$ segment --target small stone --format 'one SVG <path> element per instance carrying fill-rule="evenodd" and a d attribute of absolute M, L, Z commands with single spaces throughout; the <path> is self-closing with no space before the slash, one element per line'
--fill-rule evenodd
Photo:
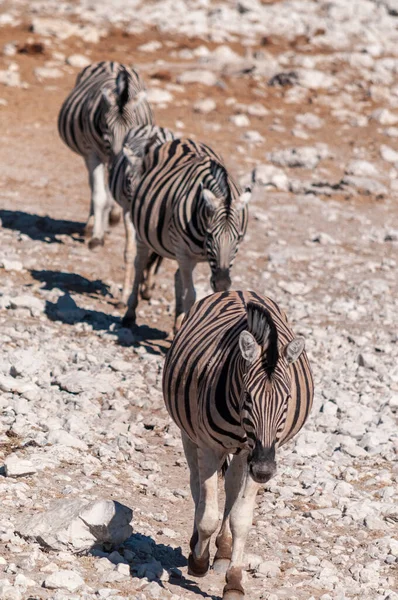
<path fill-rule="evenodd" d="M 3 267 L 5 271 L 12 271 L 21 272 L 23 269 L 23 263 L 17 260 L 1 259 L 0 262 L 0 267 Z"/>
<path fill-rule="evenodd" d="M 379 173 L 378 169 L 371 163 L 365 160 L 352 160 L 347 166 L 345 172 L 349 175 L 353 175 L 361 177 L 378 177 Z"/>
<path fill-rule="evenodd" d="M 160 41 L 156 40 L 152 40 L 152 41 L 146 43 L 139 46 L 138 46 L 137 50 L 141 52 L 150 53 L 154 52 L 161 49 L 163 45 Z"/>
<path fill-rule="evenodd" d="M 42 300 L 33 296 L 27 295 L 22 295 L 11 298 L 10 304 L 12 309 L 25 308 L 35 311 L 44 312 L 45 304 Z"/>
<path fill-rule="evenodd" d="M 167 90 L 162 89 L 158 88 L 150 88 L 147 92 L 147 98 L 149 103 L 154 104 L 165 104 L 170 103 L 173 99 L 173 95 Z"/>
<path fill-rule="evenodd" d="M 75 592 L 84 585 L 84 580 L 79 574 L 74 571 L 68 570 L 60 570 L 53 573 L 46 578 L 44 582 L 44 587 L 51 589 L 65 589 L 71 592 Z"/>
<path fill-rule="evenodd" d="M 63 73 L 59 68 L 55 67 L 36 67 L 34 70 L 35 75 L 39 80 L 46 79 L 54 79 L 59 78 L 63 76 Z"/>
<path fill-rule="evenodd" d="M 215 110 L 217 106 L 215 101 L 211 98 L 206 98 L 204 99 L 198 100 L 193 106 L 193 111 L 202 114 L 207 114 Z"/>
<path fill-rule="evenodd" d="M 89 65 L 91 61 L 85 56 L 83 55 L 78 54 L 74 54 L 69 56 L 66 60 L 67 64 L 68 64 L 73 67 L 82 69 L 83 68 Z"/>
<path fill-rule="evenodd" d="M 236 115 L 232 115 L 229 119 L 235 126 L 240 127 L 247 127 L 251 124 L 249 119 L 246 115 L 242 114 L 238 114 Z"/>
<path fill-rule="evenodd" d="M 206 70 L 192 70 L 183 72 L 177 79 L 178 83 L 183 84 L 198 83 L 207 86 L 212 86 L 216 85 L 217 81 L 217 76 L 213 72 Z"/>
<path fill-rule="evenodd" d="M 257 569 L 259 573 L 271 578 L 277 577 L 281 575 L 280 567 L 280 563 L 275 562 L 271 561 L 265 561 L 267 562 L 262 562 L 258 567 L 258 569 Z"/>
<path fill-rule="evenodd" d="M 283 170 L 273 165 L 268 165 L 264 164 L 256 167 L 253 173 L 254 179 L 257 184 L 261 186 L 268 187 L 273 187 L 282 191 L 289 191 L 289 181 L 287 176 Z"/>
<path fill-rule="evenodd" d="M 37 470 L 32 463 L 28 460 L 22 459 L 15 454 L 10 454 L 5 460 L 5 471 L 6 477 L 11 477 L 15 478 L 33 474 L 37 472 Z"/>
<path fill-rule="evenodd" d="M 390 147 L 386 145 L 382 145 L 380 148 L 380 152 L 381 156 L 385 161 L 393 163 L 398 163 L 398 152 L 394 150 Z"/>
<path fill-rule="evenodd" d="M 388 109 L 384 108 L 380 108 L 373 111 L 371 117 L 379 123 L 383 125 L 394 125 L 398 123 L 398 115 L 391 113 Z"/>

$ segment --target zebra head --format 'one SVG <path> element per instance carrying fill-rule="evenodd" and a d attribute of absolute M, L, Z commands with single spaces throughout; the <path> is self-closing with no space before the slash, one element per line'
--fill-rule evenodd
<path fill-rule="evenodd" d="M 210 160 L 212 179 L 205 188 L 202 183 L 201 192 L 205 207 L 205 251 L 211 270 L 210 284 L 214 292 L 227 291 L 231 285 L 230 270 L 238 250 L 239 244 L 245 234 L 247 226 L 247 205 L 252 193 L 248 187 L 243 193 L 239 193 L 238 188 L 230 181 L 226 170 L 222 165 Z"/>
<path fill-rule="evenodd" d="M 142 124 L 152 122 L 152 113 L 146 98 L 147 96 L 146 91 L 143 89 L 137 73 L 132 69 L 122 66 L 116 78 L 114 89 L 105 86 L 102 90 L 103 116 L 105 132 L 103 138 L 109 154 L 115 156 L 121 149 L 126 135 L 130 129 Z"/>
<path fill-rule="evenodd" d="M 276 473 L 275 451 L 285 426 L 289 402 L 291 398 L 291 378 L 289 365 L 296 361 L 304 350 L 304 339 L 298 336 L 284 346 L 279 346 L 277 329 L 269 311 L 262 306 L 255 303 L 247 303 L 247 329 L 241 332 L 239 339 L 240 352 L 244 360 L 243 369 L 243 391 L 241 415 L 241 423 L 246 434 L 249 451 L 248 464 L 251 477 L 258 483 L 265 483 Z"/>

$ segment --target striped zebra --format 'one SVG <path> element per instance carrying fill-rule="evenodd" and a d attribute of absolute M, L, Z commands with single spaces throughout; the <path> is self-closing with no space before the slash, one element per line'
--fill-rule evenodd
<path fill-rule="evenodd" d="M 151 253 L 178 261 L 178 269 L 175 276 L 176 315 L 175 328 L 177 330 L 184 314 L 195 302 L 195 291 L 193 283 L 193 269 L 198 262 L 208 261 L 211 271 L 211 286 L 214 291 L 228 290 L 231 284 L 230 271 L 241 240 L 246 232 L 248 216 L 247 203 L 250 197 L 250 191 L 243 192 L 229 175 L 221 158 L 205 144 L 186 139 L 178 139 L 156 146 L 152 146 L 143 156 L 131 153 L 126 154 L 132 168 L 133 177 L 129 181 L 133 224 L 136 232 L 135 278 L 126 313 L 123 320 L 125 326 L 135 325 L 138 293 L 144 270 Z M 111 188 L 116 191 L 116 184 Z"/>
<path fill-rule="evenodd" d="M 124 140 L 122 149 L 113 160 L 110 166 L 109 181 L 110 193 L 122 208 L 125 231 L 125 248 L 124 253 L 125 273 L 122 292 L 121 305 L 126 305 L 132 286 L 132 273 L 134 254 L 134 228 L 131 218 L 131 186 L 137 177 L 141 176 L 141 170 L 137 175 L 137 164 L 133 164 L 135 156 L 143 156 L 152 146 L 156 146 L 176 138 L 171 130 L 154 125 L 142 125 L 129 131 Z M 156 270 L 159 265 L 160 257 L 153 253 L 147 265 L 140 291 L 143 298 L 150 299 L 153 284 L 152 279 L 153 272 L 151 268 L 153 264 L 157 263 Z"/>
<path fill-rule="evenodd" d="M 173 342 L 166 358 L 163 377 L 163 394 L 169 414 L 181 431 L 183 445 L 190 472 L 190 484 L 195 507 L 195 515 L 188 569 L 190 575 L 204 576 L 209 568 L 209 547 L 211 535 L 217 530 L 218 521 L 217 474 L 230 454 L 234 454 L 225 474 L 226 501 L 222 525 L 216 539 L 215 569 L 227 573 L 223 600 L 241 600 L 244 596 L 242 577 L 245 541 L 252 522 L 256 496 L 260 485 L 266 483 L 276 472 L 275 451 L 300 431 L 308 416 L 313 402 L 313 380 L 302 337 L 295 337 L 287 322 L 286 316 L 273 300 L 248 291 L 215 293 L 198 302 L 191 308 Z"/>
<path fill-rule="evenodd" d="M 109 161 L 121 148 L 126 133 L 133 127 L 152 122 L 152 113 L 146 98 L 145 88 L 138 74 L 134 69 L 115 62 L 104 61 L 89 65 L 78 75 L 75 86 L 62 105 L 58 119 L 58 128 L 61 138 L 69 148 L 84 158 L 89 174 L 89 181 L 91 192 L 90 212 L 86 227 L 86 233 L 93 232 L 88 247 L 93 248 L 104 243 L 104 234 L 109 222 L 112 224 L 120 219 L 120 214 L 108 190 L 106 168 Z"/>

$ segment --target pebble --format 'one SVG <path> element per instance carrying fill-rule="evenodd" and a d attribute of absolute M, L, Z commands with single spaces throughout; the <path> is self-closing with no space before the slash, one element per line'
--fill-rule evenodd
<path fill-rule="evenodd" d="M 193 105 L 193 110 L 198 113 L 203 114 L 208 114 L 216 109 L 217 106 L 215 101 L 211 98 L 207 98 L 196 101 Z"/>
<path fill-rule="evenodd" d="M 43 584 L 45 588 L 52 589 L 65 589 L 70 592 L 74 592 L 81 588 L 84 584 L 84 580 L 79 573 L 69 570 L 60 570 L 53 573 L 46 577 Z"/>
<path fill-rule="evenodd" d="M 81 69 L 85 67 L 90 64 L 91 61 L 85 56 L 83 55 L 78 54 L 74 54 L 69 56 L 66 60 L 67 64 L 73 67 Z"/>
<path fill-rule="evenodd" d="M 216 74 L 210 71 L 206 70 L 189 70 L 191 71 L 186 71 L 180 74 L 177 79 L 177 82 L 183 85 L 186 84 L 198 83 L 208 87 L 215 86 L 217 82 L 217 78 Z"/>
<path fill-rule="evenodd" d="M 36 473 L 37 470 L 33 464 L 28 460 L 21 458 L 15 454 L 11 454 L 7 456 L 4 464 L 6 477 L 16 478 Z"/>

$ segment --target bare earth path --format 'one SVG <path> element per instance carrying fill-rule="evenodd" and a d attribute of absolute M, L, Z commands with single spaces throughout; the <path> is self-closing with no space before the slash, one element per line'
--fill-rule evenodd
<path fill-rule="evenodd" d="M 381 39 L 376 19 L 398 22 L 385 5 L 357 0 L 359 15 L 370 12 L 363 31 L 373 27 L 376 42 L 367 37 L 361 50 L 353 33 L 352 47 L 330 45 L 328 17 L 323 34 L 310 24 L 306 35 L 283 36 L 283 26 L 276 36 L 257 36 L 251 45 L 234 33 L 230 40 L 180 34 L 146 24 L 139 33 L 111 27 L 98 43 L 28 30 L 34 18 L 51 15 L 51 1 L 42 14 L 27 10 L 22 2 L 4 9 L 15 21 L 0 20 L 0 48 L 8 47 L 0 57 L 0 82 L 19 73 L 16 86 L 0 85 L 0 599 L 24 599 L 220 598 L 223 582 L 214 572 L 197 582 L 185 575 L 193 510 L 179 434 L 166 415 L 161 394 L 162 363 L 172 325 L 174 264 L 166 262 L 158 275 L 153 301 L 139 305 L 139 332 L 121 328 L 121 312 L 117 305 L 123 274 L 123 229 L 120 224 L 110 231 L 104 248 L 90 253 L 81 234 L 88 210 L 88 187 L 83 162 L 62 145 L 56 130 L 57 112 L 79 69 L 65 63 L 68 56 L 80 54 L 92 61 L 103 58 L 135 63 L 148 83 L 158 123 L 209 143 L 223 155 L 231 170 L 245 182 L 256 168 L 248 234 L 240 249 L 233 272 L 233 288 L 252 289 L 275 298 L 286 311 L 295 331 L 305 336 L 316 382 L 316 403 L 306 428 L 278 456 L 278 473 L 260 497 L 248 543 L 248 599 L 398 600 L 398 517 L 398 285 L 397 281 L 398 217 L 398 56 L 393 49 L 393 25 Z M 76 556 L 67 551 L 48 551 L 16 534 L 21 518 L 45 510 L 54 499 L 75 498 L 110 498 L 134 509 L 134 535 L 114 554 Z M 48 574 L 62 569 L 78 572 L 85 582 L 75 591 L 42 587 Z M 1 466 L 11 453 L 31 461 L 36 473 L 18 478 L 5 477 Z M 101 31 L 103 1 L 93 11 L 64 17 Z M 184 82 L 184 72 L 204 69 L 216 77 L 214 85 Z M 204 264 L 195 272 L 198 297 L 210 293 L 208 268 Z M 288 3 L 252 2 L 260 10 L 273 10 L 281 19 Z M 193 111 L 195 101 L 211 97 L 217 107 L 207 114 Z M 268 85 L 272 76 L 288 72 L 289 85 Z M 238 12 L 245 28 L 253 7 Z M 130 564 L 130 574 L 114 564 L 119 562 Z M 157 41 L 150 51 L 141 45 Z M 291 3 L 292 16 L 301 11 Z"/>

